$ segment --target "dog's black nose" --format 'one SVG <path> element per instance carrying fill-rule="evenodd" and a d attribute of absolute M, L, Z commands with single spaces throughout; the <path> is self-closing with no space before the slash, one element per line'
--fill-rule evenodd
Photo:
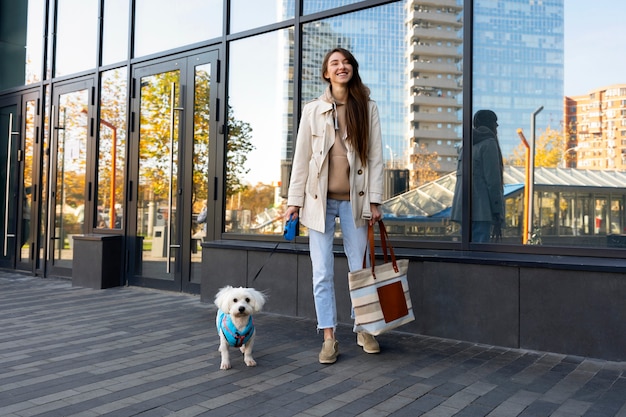
<path fill-rule="evenodd" d="M 240 306 L 239 308 L 239 312 L 242 313 L 245 311 L 245 307 L 244 306 Z"/>

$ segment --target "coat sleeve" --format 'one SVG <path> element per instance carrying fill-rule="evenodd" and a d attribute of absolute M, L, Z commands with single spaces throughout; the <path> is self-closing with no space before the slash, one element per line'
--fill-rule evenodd
<path fill-rule="evenodd" d="M 369 149 L 368 158 L 369 182 L 368 186 L 369 192 L 369 199 L 371 203 L 378 204 L 382 204 L 383 194 L 383 166 L 382 135 L 378 110 L 376 103 L 371 100 L 370 111 L 370 141 L 368 145 Z"/>
<path fill-rule="evenodd" d="M 492 216 L 500 215 L 504 212 L 503 205 L 503 186 L 500 155 L 498 151 L 497 143 L 494 142 L 483 148 L 484 153 L 483 156 L 484 160 L 483 164 L 483 176 L 487 189 Z"/>
<path fill-rule="evenodd" d="M 303 114 L 299 125 L 291 173 L 287 199 L 288 206 L 293 206 L 302 207 L 304 203 L 305 189 L 308 177 L 308 171 L 309 161 L 311 157 L 312 150 L 311 141 L 311 107 L 306 105 L 303 109 Z"/>

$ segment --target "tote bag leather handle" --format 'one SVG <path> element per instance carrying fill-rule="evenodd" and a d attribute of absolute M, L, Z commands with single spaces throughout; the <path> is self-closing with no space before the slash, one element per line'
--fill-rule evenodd
<path fill-rule="evenodd" d="M 378 224 L 380 233 L 381 247 L 383 253 L 384 263 L 388 263 L 388 257 L 390 257 L 395 272 L 399 272 L 393 247 L 390 243 L 386 229 L 382 220 L 378 220 Z M 375 271 L 375 249 L 374 226 L 368 225 L 368 237 L 370 257 L 370 261 L 373 277 L 376 278 Z M 367 249 L 365 255 L 364 253 L 363 267 L 366 268 L 366 263 Z"/>

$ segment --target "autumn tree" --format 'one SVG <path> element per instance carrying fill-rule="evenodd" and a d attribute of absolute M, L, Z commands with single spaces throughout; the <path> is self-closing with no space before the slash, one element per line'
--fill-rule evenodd
<path fill-rule="evenodd" d="M 226 196 L 232 196 L 245 189 L 246 187 L 242 181 L 244 175 L 248 173 L 250 169 L 245 167 L 248 154 L 256 148 L 252 143 L 252 129 L 249 123 L 236 119 L 233 110 L 229 105 L 228 112 L 228 135 L 226 161 Z"/>
<path fill-rule="evenodd" d="M 254 216 L 264 211 L 269 208 L 273 207 L 274 203 L 274 187 L 269 184 L 258 183 L 256 186 L 248 186 L 242 193 L 242 201 L 245 201 L 245 208 L 250 210 L 253 215 Z"/>
<path fill-rule="evenodd" d="M 108 208 L 109 213 L 114 213 L 116 203 L 124 203 L 124 172 L 126 160 L 126 97 L 127 93 L 126 82 L 126 69 L 115 69 L 103 73 L 101 91 L 100 122 L 98 148 L 98 185 L 97 190 L 99 207 Z M 114 227 L 115 216 L 110 215 L 108 224 L 99 224 L 99 226 Z"/>
<path fill-rule="evenodd" d="M 562 132 L 555 130 L 548 126 L 540 135 L 537 139 L 535 145 L 535 167 L 558 167 L 563 158 L 565 139 Z M 521 166 L 525 166 L 525 147 L 521 142 L 513 151 L 511 155 L 505 158 L 505 165 Z"/>
<path fill-rule="evenodd" d="M 211 123 L 210 112 L 211 108 L 210 103 L 210 73 L 207 69 L 196 69 L 194 101 L 194 108 L 193 157 L 192 161 L 193 165 L 193 193 L 192 198 L 193 212 L 199 212 L 202 208 L 202 203 L 208 199 L 208 182 L 210 131 Z"/>
<path fill-rule="evenodd" d="M 440 169 L 440 165 L 438 161 L 438 156 L 437 152 L 429 152 L 424 144 L 420 144 L 415 152 L 409 157 L 413 168 L 412 170 L 413 182 L 416 187 L 424 184 L 428 182 L 436 180 L 439 176 L 438 170 Z"/>

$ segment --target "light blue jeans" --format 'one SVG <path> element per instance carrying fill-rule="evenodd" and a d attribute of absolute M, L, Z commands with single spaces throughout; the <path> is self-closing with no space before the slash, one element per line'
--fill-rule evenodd
<path fill-rule="evenodd" d="M 328 199 L 327 203 L 325 225 L 325 232 L 321 233 L 313 230 L 309 230 L 310 257 L 312 262 L 313 282 L 313 292 L 318 324 L 317 329 L 331 328 L 335 329 L 337 325 L 337 311 L 334 284 L 334 267 L 333 242 L 336 219 L 339 218 L 343 239 L 343 246 L 348 262 L 349 270 L 354 271 L 362 268 L 364 255 L 367 245 L 367 226 L 356 228 L 354 223 L 350 201 Z"/>

